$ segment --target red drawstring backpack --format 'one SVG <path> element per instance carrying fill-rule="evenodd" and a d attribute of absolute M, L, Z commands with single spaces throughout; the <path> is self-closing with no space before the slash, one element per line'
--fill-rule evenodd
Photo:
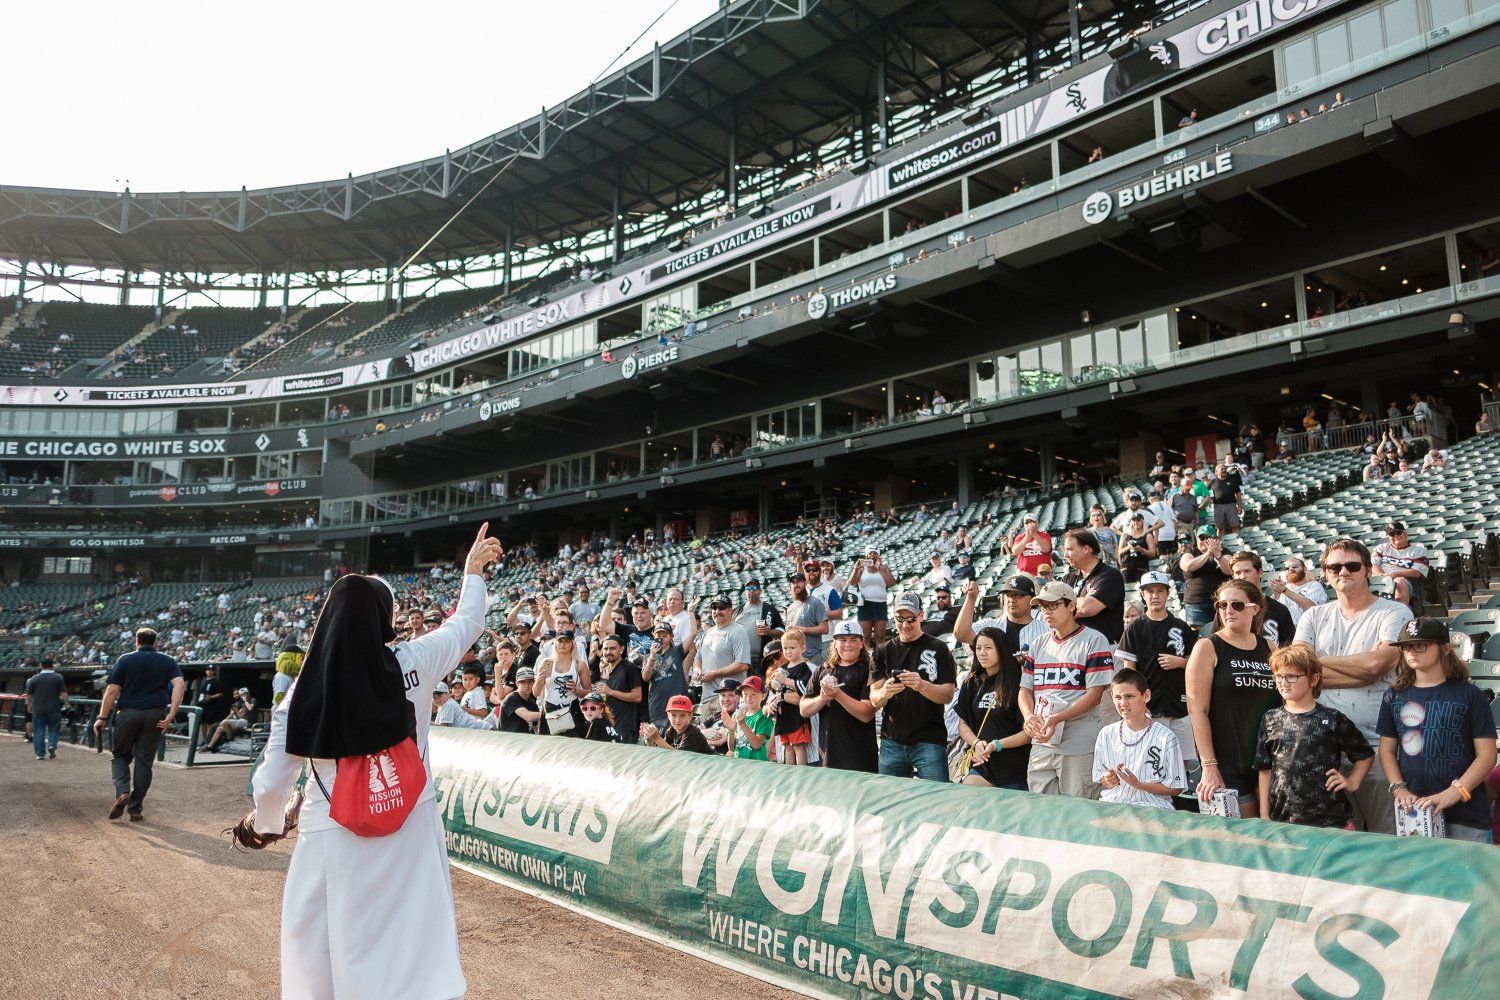
<path fill-rule="evenodd" d="M 414 739 L 409 737 L 389 748 L 370 754 L 341 758 L 337 763 L 338 772 L 344 777 L 336 783 L 336 790 L 331 796 L 314 769 L 314 776 L 330 804 L 330 818 L 359 837 L 387 836 L 400 830 L 426 785 L 427 775 L 424 762 Z"/>

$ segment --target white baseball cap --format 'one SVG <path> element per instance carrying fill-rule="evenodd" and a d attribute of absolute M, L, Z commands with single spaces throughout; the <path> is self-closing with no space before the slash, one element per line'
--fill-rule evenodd
<path fill-rule="evenodd" d="M 1143 589 L 1148 586 L 1156 586 L 1171 587 L 1172 583 L 1171 577 L 1166 573 L 1158 571 L 1144 573 L 1139 582 L 1139 586 Z"/>

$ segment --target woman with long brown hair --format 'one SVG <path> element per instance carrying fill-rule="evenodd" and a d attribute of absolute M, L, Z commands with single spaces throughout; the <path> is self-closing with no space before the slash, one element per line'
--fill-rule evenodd
<path fill-rule="evenodd" d="M 985 627 L 977 632 L 973 643 L 974 661 L 959 690 L 956 708 L 959 719 L 959 737 L 970 749 L 970 769 L 962 783 L 1026 791 L 1031 739 L 1024 731 L 1024 718 L 1020 711 L 1017 697 L 1020 686 L 1021 668 L 1015 649 L 1006 633 L 999 628 Z"/>
<path fill-rule="evenodd" d="M 1271 646 L 1259 633 L 1264 614 L 1265 597 L 1259 588 L 1246 580 L 1227 580 L 1216 589 L 1214 606 L 1224 626 L 1193 646 L 1186 668 L 1185 684 L 1189 716 L 1202 765 L 1202 776 L 1197 789 L 1200 802 L 1208 802 L 1221 788 L 1232 788 L 1239 794 L 1241 815 L 1254 818 L 1258 809 L 1258 773 L 1254 767 L 1255 742 L 1262 716 L 1281 703 L 1269 665 Z"/>

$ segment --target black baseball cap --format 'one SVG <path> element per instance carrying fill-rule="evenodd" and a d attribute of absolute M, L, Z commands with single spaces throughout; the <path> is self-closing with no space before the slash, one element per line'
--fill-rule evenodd
<path fill-rule="evenodd" d="M 934 588 L 934 593 L 946 593 L 951 595 L 951 587 L 945 584 L 941 584 Z"/>
<path fill-rule="evenodd" d="M 1386 521 L 1385 530 L 1387 534 L 1400 533 L 1405 533 L 1407 529 L 1403 522 L 1394 519 Z"/>
<path fill-rule="evenodd" d="M 1017 574 L 1006 579 L 999 589 L 999 593 L 1013 593 L 1020 594 L 1030 597 L 1034 597 L 1036 592 L 1035 584 L 1032 578 L 1025 574 Z"/>
<path fill-rule="evenodd" d="M 789 574 L 788 581 L 795 581 L 800 580 L 806 583 L 806 575 L 799 571 Z"/>
<path fill-rule="evenodd" d="M 710 602 L 710 608 L 720 607 L 729 608 L 733 608 L 733 601 L 727 594 L 719 593 Z"/>
<path fill-rule="evenodd" d="M 1429 617 L 1409 619 L 1402 628 L 1397 639 L 1389 643 L 1397 646 L 1414 643 L 1433 643 L 1446 644 L 1450 642 L 1450 632 L 1446 623 L 1440 619 Z"/>

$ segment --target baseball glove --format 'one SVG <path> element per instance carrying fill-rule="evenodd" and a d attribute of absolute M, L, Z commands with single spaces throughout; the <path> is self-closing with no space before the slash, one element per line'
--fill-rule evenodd
<path fill-rule="evenodd" d="M 289 803 L 285 813 L 284 824 L 284 832 L 279 834 L 261 833 L 255 830 L 255 810 L 251 810 L 233 827 L 225 831 L 231 838 L 233 846 L 241 850 L 260 850 L 289 836 L 296 828 L 304 798 L 300 790 Z"/>

